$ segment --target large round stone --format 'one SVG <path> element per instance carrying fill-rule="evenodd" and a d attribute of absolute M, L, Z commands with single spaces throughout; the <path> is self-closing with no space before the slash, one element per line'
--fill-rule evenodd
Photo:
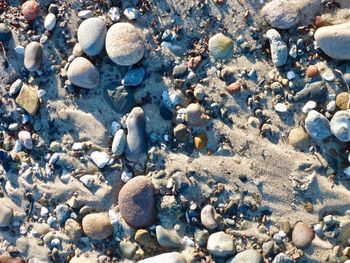
<path fill-rule="evenodd" d="M 24 60 L 24 65 L 27 70 L 31 72 L 33 72 L 39 69 L 41 65 L 43 53 L 41 45 L 37 42 L 30 42 L 25 49 Z"/>
<path fill-rule="evenodd" d="M 86 235 L 92 239 L 97 240 L 102 240 L 112 235 L 114 231 L 114 229 L 111 223 L 110 219 L 106 213 L 94 213 L 86 215 L 83 219 L 82 224 L 83 230 Z"/>
<path fill-rule="evenodd" d="M 103 49 L 107 30 L 105 23 L 102 19 L 96 18 L 90 18 L 85 20 L 80 24 L 77 35 L 80 45 L 83 50 L 87 55 L 92 56 L 98 55 Z"/>
<path fill-rule="evenodd" d="M 39 7 L 39 3 L 36 1 L 31 0 L 23 3 L 22 8 L 22 13 L 25 19 L 30 22 L 34 20 L 35 20 L 38 15 L 40 10 Z"/>
<path fill-rule="evenodd" d="M 350 110 L 342 110 L 337 112 L 336 112 L 332 119 L 330 123 L 331 130 L 333 135 L 336 137 L 341 141 L 346 142 L 350 141 Z"/>
<path fill-rule="evenodd" d="M 229 235 L 222 231 L 211 234 L 210 236 L 209 236 L 207 244 L 207 249 L 211 255 L 219 257 L 225 257 L 233 255 L 235 252 L 235 248 L 233 240 L 233 237 Z"/>
<path fill-rule="evenodd" d="M 147 227 L 151 225 L 154 221 L 155 217 L 155 205 L 154 192 L 155 190 L 153 185 L 151 179 L 145 176 L 137 176 L 128 181 L 123 187 L 120 192 L 118 200 L 120 212 L 127 224 L 136 229 Z"/>
<path fill-rule="evenodd" d="M 297 248 L 303 249 L 308 247 L 312 241 L 315 235 L 313 230 L 309 226 L 304 223 L 300 222 L 298 222 L 295 226 L 292 233 L 292 240 L 294 244 Z"/>
<path fill-rule="evenodd" d="M 128 23 L 123 22 L 121 23 L 116 23 L 108 30 L 106 38 L 106 50 L 109 57 L 113 62 L 119 65 L 124 66 L 129 66 L 134 64 L 140 61 L 143 56 L 145 51 L 145 47 L 139 31 L 136 27 Z"/>
<path fill-rule="evenodd" d="M 97 68 L 87 59 L 83 57 L 78 57 L 73 60 L 68 69 L 67 75 L 69 80 L 75 85 L 82 88 L 91 89 L 95 88 L 99 85 L 100 74 Z"/>
<path fill-rule="evenodd" d="M 299 10 L 298 6 L 288 1 L 282 0 L 273 0 L 265 5 L 261 11 L 261 15 L 266 21 L 268 23 L 272 26 L 279 29 L 287 29 L 291 28 L 297 24 L 299 20 Z"/>

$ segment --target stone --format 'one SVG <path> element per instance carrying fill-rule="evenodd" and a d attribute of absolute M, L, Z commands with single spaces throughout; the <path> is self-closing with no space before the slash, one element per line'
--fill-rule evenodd
<path fill-rule="evenodd" d="M 106 50 L 109 57 L 112 61 L 118 65 L 123 66 L 130 66 L 140 61 L 144 55 L 145 51 L 145 46 L 141 37 L 140 33 L 138 29 L 132 25 L 128 23 L 123 22 L 121 23 L 117 23 L 110 27 L 107 33 L 106 40 Z"/>
<path fill-rule="evenodd" d="M 279 253 L 274 259 L 272 262 L 273 263 L 294 263 L 294 261 L 292 257 L 288 256 L 287 255 L 283 253 Z"/>
<path fill-rule="evenodd" d="M 330 57 L 337 60 L 350 60 L 350 23 L 348 22 L 346 23 L 337 25 L 325 26 L 320 28 L 315 31 L 314 37 L 318 45 L 322 50 L 326 54 Z"/>
<path fill-rule="evenodd" d="M 88 19 L 93 17 L 94 16 L 92 11 L 90 10 L 83 10 L 78 13 L 78 17 L 81 19 Z"/>
<path fill-rule="evenodd" d="M 49 13 L 45 18 L 44 22 L 44 26 L 46 30 L 51 30 L 55 27 L 56 23 L 56 18 L 55 14 L 51 13 Z"/>
<path fill-rule="evenodd" d="M 133 94 L 129 89 L 122 86 L 119 86 L 119 87 L 112 89 L 107 88 L 104 94 L 104 97 L 109 106 L 115 111 L 119 114 L 125 114 L 131 111 L 136 104 L 136 102 Z M 113 83 L 109 85 L 110 88 L 115 87 L 116 83 Z"/>
<path fill-rule="evenodd" d="M 314 101 L 307 101 L 305 105 L 303 106 L 302 111 L 303 113 L 307 113 L 312 110 L 316 108 L 317 107 L 317 103 Z"/>
<path fill-rule="evenodd" d="M 113 234 L 114 230 L 113 225 L 112 227 L 111 221 L 107 213 L 93 213 L 85 216 L 82 221 L 82 227 L 85 234 L 92 239 L 97 240 L 102 240 L 107 238 Z"/>
<path fill-rule="evenodd" d="M 321 81 L 316 81 L 318 82 L 314 82 L 306 84 L 304 88 L 300 91 L 296 93 L 293 97 L 295 101 L 302 102 L 312 100 L 316 102 L 322 102 L 327 98 L 328 92 L 325 82 Z"/>
<path fill-rule="evenodd" d="M 84 55 L 84 52 L 80 44 L 78 43 L 77 42 L 74 46 L 72 53 L 75 58 L 80 57 Z"/>
<path fill-rule="evenodd" d="M 1 202 L 0 205 L 0 227 L 8 227 L 12 223 L 13 215 L 13 210 Z"/>
<path fill-rule="evenodd" d="M 30 132 L 26 131 L 20 131 L 18 134 L 18 138 L 22 145 L 27 149 L 31 149 L 33 148 L 33 144 L 32 139 Z"/>
<path fill-rule="evenodd" d="M 103 168 L 110 162 L 110 158 L 107 153 L 98 151 L 93 151 L 90 156 L 91 158 L 98 168 L 102 169 Z"/>
<path fill-rule="evenodd" d="M 11 256 L 11 254 L 7 253 L 3 253 L 0 257 L 0 262 L 3 263 L 23 263 L 27 262 L 22 258 L 17 256 Z"/>
<path fill-rule="evenodd" d="M 339 237 L 339 241 L 343 247 L 347 247 L 350 246 L 350 224 L 346 224 L 348 225 L 343 226 L 340 231 Z"/>
<path fill-rule="evenodd" d="M 67 219 L 69 218 L 70 214 L 70 210 L 68 206 L 64 204 L 60 204 L 55 208 L 56 218 L 58 223 L 60 224 L 64 224 Z"/>
<path fill-rule="evenodd" d="M 208 241 L 209 234 L 208 230 L 204 229 L 205 230 L 197 229 L 196 228 L 194 235 L 194 241 L 200 246 L 205 246 L 207 243 L 207 239 Z"/>
<path fill-rule="evenodd" d="M 49 9 L 48 7 L 48 12 L 51 13 L 56 14 L 54 15 L 58 15 L 59 9 L 58 5 L 54 4 L 50 4 Z"/>
<path fill-rule="evenodd" d="M 221 70 L 220 75 L 223 81 L 225 81 L 226 84 L 230 84 L 236 81 L 236 68 L 231 66 L 226 66 Z"/>
<path fill-rule="evenodd" d="M 124 240 L 119 243 L 119 247 L 122 253 L 123 257 L 127 258 L 128 259 L 132 259 L 135 254 L 137 249 L 138 249 L 137 245 L 127 240 Z"/>
<path fill-rule="evenodd" d="M 39 69 L 41 65 L 42 61 L 43 54 L 42 47 L 39 42 L 31 42 L 26 46 L 24 56 L 24 65 L 27 70 L 31 72 L 33 72 Z"/>
<path fill-rule="evenodd" d="M 312 138 L 317 139 L 323 139 L 328 137 L 331 136 L 330 124 L 328 120 L 325 116 L 318 112 L 314 110 L 311 110 L 308 114 L 305 120 L 305 128 L 307 132 Z"/>
<path fill-rule="evenodd" d="M 105 23 L 102 19 L 98 18 L 88 18 L 81 23 L 78 29 L 77 37 L 80 45 L 84 52 L 89 56 L 94 56 L 99 54 L 103 50 L 105 42 L 105 38 L 107 33 L 107 29 Z"/>
<path fill-rule="evenodd" d="M 299 8 L 294 4 L 289 1 L 281 0 L 273 0 L 264 6 L 261 11 L 261 15 L 267 23 L 276 28 L 281 29 L 288 29 L 296 26 L 299 21 Z"/>
<path fill-rule="evenodd" d="M 271 241 L 264 242 L 262 246 L 262 250 L 264 255 L 267 256 L 271 256 L 273 254 L 274 250 L 274 244 L 275 244 L 273 240 L 269 240 Z"/>
<path fill-rule="evenodd" d="M 159 245 L 165 248 L 174 248 L 174 249 L 182 247 L 180 239 L 177 235 L 170 230 L 166 229 L 160 225 L 159 224 L 156 228 L 156 235 Z"/>
<path fill-rule="evenodd" d="M 155 256 L 138 261 L 138 263 L 157 263 L 161 262 L 172 263 L 185 263 L 187 262 L 184 256 L 180 255 L 182 254 L 178 252 L 169 252 L 167 253 L 163 253 L 156 256 Z"/>
<path fill-rule="evenodd" d="M 149 251 L 153 251 L 158 250 L 159 246 L 159 245 L 156 238 L 152 235 L 151 235 L 149 231 L 145 229 L 140 229 L 136 231 L 134 238 L 137 243 L 141 246 L 143 250 Z"/>
<path fill-rule="evenodd" d="M 135 67 L 137 68 L 133 68 L 129 69 L 124 77 L 121 82 L 123 86 L 137 86 L 141 84 L 144 78 L 146 72 L 144 68 L 142 67 Z"/>
<path fill-rule="evenodd" d="M 311 65 L 307 67 L 306 71 L 306 75 L 309 79 L 310 78 L 314 77 L 318 75 L 318 69 L 316 65 Z"/>
<path fill-rule="evenodd" d="M 304 223 L 300 222 L 298 222 L 294 227 L 293 231 L 292 232 L 292 240 L 295 246 L 300 249 L 304 249 L 308 247 L 311 243 L 314 238 L 315 235 L 313 229 Z"/>
<path fill-rule="evenodd" d="M 21 9 L 22 9 L 22 13 L 25 19 L 30 22 L 34 20 L 35 20 L 38 15 L 40 10 L 39 8 L 39 4 L 38 2 L 33 0 L 30 0 L 23 3 Z"/>
<path fill-rule="evenodd" d="M 18 79 L 12 83 L 10 87 L 9 94 L 10 96 L 14 96 L 15 95 L 21 90 L 22 84 L 23 84 L 21 79 Z"/>
<path fill-rule="evenodd" d="M 298 127 L 292 129 L 289 134 L 288 139 L 289 144 L 293 146 L 293 147 L 297 147 L 301 146 L 310 138 L 307 132 L 302 127 Z"/>
<path fill-rule="evenodd" d="M 192 103 L 187 106 L 186 111 L 185 120 L 186 120 L 188 125 L 191 126 L 205 126 L 207 120 L 207 116 L 204 113 L 204 111 L 202 107 L 197 103 Z"/>
<path fill-rule="evenodd" d="M 230 93 L 239 93 L 241 91 L 241 87 L 242 81 L 240 80 L 238 80 L 234 82 L 225 87 L 225 90 Z"/>
<path fill-rule="evenodd" d="M 187 67 L 185 64 L 182 64 L 174 66 L 173 70 L 172 75 L 174 78 L 180 78 L 185 77 L 186 73 L 188 72 L 188 68 Z"/>
<path fill-rule="evenodd" d="M 118 201 L 119 205 L 119 209 L 122 216 L 127 224 L 133 228 L 138 229 L 150 226 L 154 222 L 155 218 L 155 210 L 156 210 L 154 197 L 155 191 L 154 187 L 151 180 L 145 176 L 136 176 L 127 182 L 122 188 L 119 193 Z"/>
<path fill-rule="evenodd" d="M 181 143 L 183 143 L 188 142 L 190 133 L 186 125 L 182 124 L 178 124 L 174 129 L 173 132 L 175 139 Z"/>
<path fill-rule="evenodd" d="M 336 107 L 341 110 L 344 110 L 349 109 L 349 96 L 350 96 L 348 92 L 343 92 L 339 94 L 338 94 L 336 98 Z"/>
<path fill-rule="evenodd" d="M 219 257 L 225 257 L 233 255 L 235 252 L 235 248 L 233 240 L 233 237 L 229 235 L 222 231 L 211 234 L 210 236 L 209 236 L 207 244 L 207 249 L 211 255 Z"/>
<path fill-rule="evenodd" d="M 287 46 L 283 41 L 280 34 L 279 34 L 277 30 L 273 29 L 269 29 L 266 33 L 266 37 L 267 37 L 270 43 L 270 47 L 272 60 L 275 66 L 280 67 L 286 64 L 287 63 L 288 55 L 288 51 Z"/>
<path fill-rule="evenodd" d="M 134 8 L 130 7 L 128 8 L 126 8 L 123 13 L 125 17 L 129 20 L 136 20 L 134 19 L 138 18 L 139 14 L 138 10 Z"/>
<path fill-rule="evenodd" d="M 31 115 L 35 115 L 39 107 L 39 103 L 38 92 L 33 88 L 25 84 L 24 83 L 20 91 L 20 92 L 16 98 L 16 103 Z"/>
<path fill-rule="evenodd" d="M 222 59 L 228 56 L 232 53 L 233 49 L 233 41 L 228 37 L 221 33 L 218 33 L 213 36 L 209 39 L 208 48 L 211 55 L 216 59 Z"/>
<path fill-rule="evenodd" d="M 1 42 L 5 42 L 9 41 L 12 37 L 12 33 L 11 30 L 8 25 L 4 23 L 0 23 L 0 40 Z"/>
<path fill-rule="evenodd" d="M 92 89 L 96 88 L 99 84 L 100 78 L 100 74 L 98 69 L 87 59 L 83 57 L 78 57 L 73 60 L 69 66 L 67 74 L 68 79 L 72 82 L 71 83 L 79 87 L 88 89 Z"/>
<path fill-rule="evenodd" d="M 205 133 L 201 133 L 197 135 L 194 138 L 194 144 L 196 149 L 201 152 L 202 151 L 207 147 L 208 142 L 208 138 L 206 134 Z"/>
<path fill-rule="evenodd" d="M 130 113 L 126 120 L 127 131 L 128 129 L 126 148 L 125 155 L 128 160 L 132 162 L 143 164 L 146 162 L 147 158 L 148 143 L 148 139 L 146 129 L 145 115 L 141 107 L 135 107 Z"/>
<path fill-rule="evenodd" d="M 200 216 L 202 224 L 208 229 L 211 230 L 217 228 L 219 221 L 219 216 L 216 212 L 214 208 L 210 205 L 209 204 L 202 208 Z"/>
<path fill-rule="evenodd" d="M 82 235 L 82 229 L 80 225 L 76 220 L 70 218 L 66 220 L 64 228 L 68 237 L 73 240 L 79 240 Z"/>
<path fill-rule="evenodd" d="M 98 255 L 96 253 L 92 253 L 90 252 L 81 255 L 72 257 L 69 263 L 98 263 L 102 262 L 98 259 Z M 38 262 L 34 262 L 32 263 L 36 263 Z"/>
<path fill-rule="evenodd" d="M 231 263 L 263 263 L 263 258 L 261 254 L 257 251 L 253 249 L 248 249 L 239 253 L 232 259 Z"/>
<path fill-rule="evenodd" d="M 334 116 L 332 118 L 330 123 L 331 131 L 334 136 L 341 141 L 346 142 L 350 141 L 350 110 L 342 110 L 337 112 L 336 112 Z"/>
<path fill-rule="evenodd" d="M 199 67 L 202 61 L 202 56 L 200 55 L 196 55 L 198 56 L 192 57 L 190 58 L 187 65 L 190 69 L 195 70 Z"/>
<path fill-rule="evenodd" d="M 193 94 L 194 92 L 194 96 L 197 100 L 201 101 L 205 99 L 204 98 L 207 96 L 204 89 L 204 86 L 200 84 L 197 84 L 195 88 Z"/>
<path fill-rule="evenodd" d="M 113 153 L 117 156 L 119 156 L 123 154 L 125 149 L 126 141 L 126 137 L 125 133 L 123 129 L 120 129 L 115 133 L 114 138 L 112 144 L 112 153 Z"/>

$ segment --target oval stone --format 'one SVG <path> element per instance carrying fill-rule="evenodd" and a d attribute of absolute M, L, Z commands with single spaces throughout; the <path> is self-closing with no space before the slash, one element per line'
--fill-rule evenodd
<path fill-rule="evenodd" d="M 42 61 L 43 52 L 42 50 L 42 46 L 37 42 L 30 42 L 25 49 L 24 60 L 24 65 L 27 70 L 31 72 L 33 72 L 39 69 L 41 65 Z"/>
<path fill-rule="evenodd" d="M 89 89 L 93 89 L 97 87 L 99 83 L 100 75 L 100 74 L 97 68 L 87 59 L 83 57 L 78 57 L 73 60 L 70 65 L 68 69 L 67 76 L 70 81 L 75 85 L 79 87 Z"/>
<path fill-rule="evenodd" d="M 261 254 L 257 251 L 253 249 L 248 249 L 246 250 L 241 252 L 236 255 L 231 262 L 232 263 L 261 263 L 263 262 L 263 258 Z"/>
<path fill-rule="evenodd" d="M 218 33 L 210 38 L 209 40 L 208 47 L 210 54 L 216 59 L 224 58 L 226 57 L 232 52 L 233 48 L 233 41 L 228 37 L 221 33 Z"/>
<path fill-rule="evenodd" d="M 315 235 L 313 230 L 309 226 L 304 223 L 300 222 L 298 222 L 295 226 L 292 233 L 292 240 L 294 244 L 297 248 L 303 249 L 308 247 L 312 241 Z"/>
<path fill-rule="evenodd" d="M 318 112 L 314 110 L 310 110 L 305 120 L 305 128 L 307 132 L 312 138 L 317 139 L 323 139 L 329 137 L 332 133 L 331 134 L 330 124 L 328 120 L 325 116 Z"/>
<path fill-rule="evenodd" d="M 151 179 L 145 176 L 137 176 L 128 181 L 123 187 L 120 191 L 118 199 L 119 206 L 120 212 L 127 224 L 136 229 L 144 228 L 150 226 L 154 222 L 155 216 L 155 203 L 154 194 L 155 190 L 153 185 Z"/>
<path fill-rule="evenodd" d="M 342 110 L 337 112 L 336 112 L 332 119 L 330 123 L 331 130 L 333 135 L 336 137 L 341 141 L 346 142 L 350 141 L 350 110 Z"/>
<path fill-rule="evenodd" d="M 22 13 L 25 19 L 30 22 L 34 20 L 35 20 L 39 13 L 39 3 L 35 1 L 31 0 L 23 3 L 22 8 Z"/>
<path fill-rule="evenodd" d="M 111 221 L 107 213 L 93 213 L 85 216 L 82 221 L 82 225 L 84 233 L 92 239 L 97 240 L 102 240 L 112 235 L 114 231 L 114 229 L 111 223 Z"/>
<path fill-rule="evenodd" d="M 51 30 L 55 27 L 56 23 L 56 18 L 55 14 L 51 13 L 50 13 L 45 17 L 44 24 L 45 29 L 50 30 Z"/>
<path fill-rule="evenodd" d="M 90 56 L 94 56 L 99 54 L 103 50 L 107 29 L 103 20 L 98 18 L 88 18 L 81 23 L 78 29 L 77 37 L 81 47 L 86 54 Z"/>
<path fill-rule="evenodd" d="M 110 27 L 107 33 L 106 40 L 106 50 L 109 57 L 113 62 L 119 65 L 124 66 L 129 66 L 134 64 L 140 61 L 144 55 L 145 50 L 145 46 L 142 39 L 138 29 L 132 25 L 128 23 L 123 22 L 121 23 L 117 23 Z"/>
<path fill-rule="evenodd" d="M 268 23 L 272 26 L 279 29 L 287 29 L 291 28 L 297 24 L 299 20 L 299 8 L 294 4 L 284 0 L 273 0 L 265 5 L 261 11 L 261 15 L 265 20 Z"/>

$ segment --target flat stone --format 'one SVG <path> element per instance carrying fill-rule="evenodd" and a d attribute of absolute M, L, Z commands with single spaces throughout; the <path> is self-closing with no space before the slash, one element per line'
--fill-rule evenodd
<path fill-rule="evenodd" d="M 233 237 L 229 235 L 222 231 L 211 234 L 210 236 L 209 236 L 207 244 L 207 249 L 211 255 L 219 257 L 225 257 L 233 255 L 235 252 L 235 248 L 233 240 Z"/>
<path fill-rule="evenodd" d="M 126 123 L 127 128 L 128 132 L 127 136 L 127 140 L 125 156 L 129 161 L 137 163 L 144 164 L 147 159 L 148 142 L 148 138 L 147 134 L 146 129 L 145 115 L 141 107 L 135 107 L 130 113 L 127 118 Z"/>
<path fill-rule="evenodd" d="M 70 65 L 68 69 L 67 76 L 71 83 L 79 87 L 88 89 L 92 89 L 96 88 L 99 84 L 100 76 L 99 70 L 87 59 L 83 57 L 78 57 L 73 60 Z"/>
<path fill-rule="evenodd" d="M 31 72 L 33 72 L 39 69 L 41 65 L 42 61 L 43 54 L 42 47 L 39 42 L 31 42 L 26 46 L 24 56 L 24 65 L 27 70 Z"/>
<path fill-rule="evenodd" d="M 269 29 L 266 33 L 266 35 L 270 43 L 270 47 L 272 60 L 275 66 L 280 67 L 286 64 L 287 63 L 288 55 L 288 51 L 287 46 L 283 41 L 280 35 L 277 30 L 273 29 Z"/>
<path fill-rule="evenodd" d="M 216 59 L 221 59 L 226 57 L 232 53 L 233 49 L 233 41 L 228 37 L 221 33 L 218 33 L 210 38 L 209 40 L 208 47 L 210 54 Z"/>
<path fill-rule="evenodd" d="M 156 228 L 156 235 L 159 245 L 165 248 L 180 248 L 182 247 L 181 242 L 178 236 L 170 230 L 166 229 L 160 225 L 159 224 Z"/>
<path fill-rule="evenodd" d="M 133 68 L 129 69 L 124 77 L 121 82 L 123 86 L 137 86 L 141 84 L 145 75 L 146 72 L 144 68 L 142 67 L 135 67 L 137 68 Z"/>
<path fill-rule="evenodd" d="M 332 58 L 338 60 L 350 60 L 350 22 L 338 25 L 326 26 L 320 28 L 315 32 L 314 37 L 317 43 L 324 53 L 325 53 Z"/>
<path fill-rule="evenodd" d="M 231 263 L 263 263 L 263 258 L 261 254 L 257 251 L 253 249 L 248 249 L 239 253 L 232 259 Z"/>
<path fill-rule="evenodd" d="M 334 136 L 341 141 L 346 142 L 350 141 L 350 110 L 342 110 L 337 112 L 336 112 L 334 116 L 332 118 L 330 123 L 331 131 Z"/>
<path fill-rule="evenodd" d="M 25 19 L 30 22 L 34 20 L 35 20 L 38 15 L 40 10 L 39 8 L 39 4 L 38 2 L 33 0 L 30 0 L 23 3 L 21 9 L 22 9 L 22 13 Z"/>
<path fill-rule="evenodd" d="M 117 23 L 110 27 L 107 33 L 106 40 L 106 50 L 109 57 L 113 62 L 119 65 L 124 66 L 130 66 L 140 61 L 144 55 L 145 50 L 145 46 L 141 37 L 140 32 L 137 28 L 132 25 L 128 23 L 123 22 L 121 23 Z"/>
<path fill-rule="evenodd" d="M 92 56 L 98 55 L 102 51 L 104 47 L 106 34 L 107 34 L 107 29 L 105 23 L 102 19 L 96 18 L 88 18 L 81 23 L 78 29 L 78 33 L 77 34 L 80 45 L 83 50 L 87 55 Z"/>
<path fill-rule="evenodd" d="M 264 6 L 261 11 L 261 15 L 267 23 L 276 28 L 281 29 L 288 29 L 296 26 L 299 21 L 299 10 L 298 6 L 294 4 L 290 1 L 280 0 L 273 0 Z"/>
<path fill-rule="evenodd" d="M 300 249 L 304 249 L 308 247 L 311 243 L 314 238 L 315 235 L 314 232 L 311 227 L 310 227 L 304 223 L 300 222 L 298 222 L 294 227 L 294 228 L 292 232 L 292 240 L 295 246 Z"/>
<path fill-rule="evenodd" d="M 174 66 L 172 74 L 174 78 L 180 78 L 185 76 L 188 70 L 187 66 L 185 64 L 182 64 Z"/>
<path fill-rule="evenodd" d="M 328 120 L 325 116 L 314 110 L 311 110 L 308 114 L 305 120 L 305 128 L 307 132 L 312 138 L 317 139 L 323 139 L 328 137 L 332 135 L 330 127 L 330 124 Z"/>
<path fill-rule="evenodd" d="M 1 202 L 0 205 L 0 227 L 7 227 L 11 224 L 13 217 L 13 210 Z"/>
<path fill-rule="evenodd" d="M 113 225 L 112 227 L 111 221 L 107 213 L 93 213 L 87 215 L 83 218 L 82 223 L 83 230 L 86 235 L 92 239 L 97 240 L 102 240 L 107 238 L 113 234 L 114 230 Z"/>
<path fill-rule="evenodd" d="M 125 133 L 123 129 L 120 129 L 115 133 L 114 138 L 112 144 L 112 152 L 117 156 L 119 156 L 123 154 L 125 149 L 126 143 L 126 137 Z"/>
<path fill-rule="evenodd" d="M 178 252 L 168 252 L 170 253 L 165 253 L 155 256 L 138 261 L 138 263 L 157 263 L 161 262 L 172 263 L 185 263 L 187 262 L 184 256 L 180 255 L 182 254 Z"/>
<path fill-rule="evenodd" d="M 136 103 L 135 99 L 133 94 L 129 89 L 122 86 L 116 87 L 118 88 L 111 89 L 109 88 L 115 87 L 116 84 L 113 83 L 109 85 L 104 94 L 105 101 L 106 101 L 111 108 L 115 111 L 120 114 L 125 114 L 131 111 L 132 110 Z"/>
<path fill-rule="evenodd" d="M 12 37 L 12 33 L 11 30 L 8 25 L 4 23 L 0 23 L 0 40 L 1 42 L 5 42 L 9 41 Z"/>
<path fill-rule="evenodd" d="M 122 216 L 127 224 L 136 229 L 138 229 L 150 226 L 155 220 L 155 200 L 154 198 L 155 190 L 151 180 L 147 177 L 143 176 L 136 176 L 127 182 L 122 188 L 119 193 L 118 201 L 119 205 L 119 209 Z"/>
<path fill-rule="evenodd" d="M 39 107 L 39 103 L 38 92 L 33 88 L 25 84 L 23 84 L 19 94 L 16 99 L 16 103 L 31 115 L 35 115 Z"/>

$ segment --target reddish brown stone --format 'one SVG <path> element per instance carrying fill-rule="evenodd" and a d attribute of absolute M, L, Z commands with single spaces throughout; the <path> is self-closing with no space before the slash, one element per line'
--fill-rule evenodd
<path fill-rule="evenodd" d="M 190 58 L 190 60 L 188 62 L 188 67 L 193 70 L 198 68 L 202 61 L 202 59 L 201 55 L 198 55 L 198 56 Z"/>
<path fill-rule="evenodd" d="M 318 69 L 316 65 L 310 65 L 306 70 L 306 76 L 309 78 L 314 77 L 318 75 Z"/>
<path fill-rule="evenodd" d="M 30 0 L 31 1 L 26 1 L 22 6 L 22 13 L 25 19 L 30 22 L 34 20 L 35 20 L 39 13 L 39 5 L 36 1 Z"/>
<path fill-rule="evenodd" d="M 241 88 L 241 81 L 237 80 L 239 81 L 237 81 L 233 83 L 232 83 L 226 87 L 226 91 L 230 93 L 236 93 L 240 92 Z"/>

